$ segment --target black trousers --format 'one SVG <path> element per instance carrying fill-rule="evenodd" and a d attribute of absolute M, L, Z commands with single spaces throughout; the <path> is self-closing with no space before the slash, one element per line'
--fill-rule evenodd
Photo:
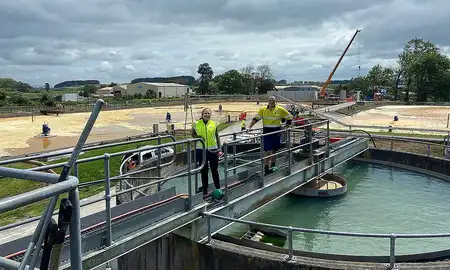
<path fill-rule="evenodd" d="M 206 162 L 204 167 L 203 167 L 201 171 L 201 175 L 203 194 L 207 194 L 208 184 L 208 169 L 211 168 L 211 172 L 214 184 L 216 189 L 220 189 L 220 183 L 218 169 L 219 159 L 216 153 L 208 151 L 206 151 Z M 203 155 L 203 150 L 201 149 L 196 149 L 196 153 L 197 165 L 198 167 L 202 163 Z"/>

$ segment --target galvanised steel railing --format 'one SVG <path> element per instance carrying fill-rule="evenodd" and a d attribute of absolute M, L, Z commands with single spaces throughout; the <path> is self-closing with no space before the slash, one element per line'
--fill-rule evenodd
<path fill-rule="evenodd" d="M 53 185 L 30 192 L 7 198 L 0 201 L 0 213 L 5 212 L 46 198 L 53 197 L 42 216 L 27 220 L 28 223 L 36 220 L 40 220 L 34 233 L 21 263 L 0 257 L 0 265 L 9 269 L 34 269 L 40 254 L 40 250 L 45 239 L 52 215 L 61 213 L 61 211 L 53 212 L 60 194 L 69 191 L 69 200 L 73 206 L 70 230 L 70 248 L 71 252 L 70 256 L 72 269 L 81 269 L 81 240 L 80 207 L 100 201 L 105 200 L 106 242 L 107 247 L 112 244 L 111 203 L 111 198 L 142 187 L 137 187 L 116 193 L 111 195 L 111 180 L 119 180 L 135 173 L 133 172 L 115 177 L 110 177 L 110 158 L 126 154 L 135 153 L 136 149 L 110 154 L 106 153 L 102 156 L 93 157 L 77 160 L 78 155 L 81 151 L 104 103 L 103 100 L 98 100 L 90 117 L 68 162 L 43 166 L 26 170 L 0 167 L 0 176 L 45 182 Z M 79 196 L 79 183 L 77 178 L 69 175 L 72 168 L 77 164 L 104 159 L 105 179 L 100 181 L 105 183 L 105 197 L 80 205 Z M 164 181 L 188 174 L 188 210 L 192 209 L 192 199 L 191 176 L 202 169 L 206 161 L 206 151 L 203 151 L 203 162 L 197 167 L 191 167 L 190 155 L 188 155 L 188 172 L 165 178 Z M 197 138 L 140 148 L 138 152 L 172 146 L 187 144 L 188 153 L 191 153 L 191 144 L 199 142 L 205 150 L 204 139 Z M 47 167 L 56 168 L 63 166 L 63 169 L 60 176 L 53 174 L 36 172 L 33 170 L 43 170 Z M 25 161 L 37 157 L 27 157 L 5 162 L 9 164 L 20 161 Z M 84 183 L 82 187 L 98 184 L 98 180 Z M 16 223 L 0 228 L 0 231 L 20 225 Z M 61 152 L 56 155 L 52 154 L 45 154 L 38 156 L 54 156 L 66 154 Z M 160 150 L 157 168 L 161 169 Z M 29 265 L 27 265 L 32 253 L 33 256 Z M 153 138 L 161 142 L 161 137 Z M 77 167 L 73 173 L 78 174 Z"/>
<path fill-rule="evenodd" d="M 260 163 L 260 168 L 261 172 L 259 182 L 260 187 L 264 187 L 264 160 L 281 155 L 287 155 L 287 171 L 289 175 L 291 173 L 292 153 L 293 151 L 298 150 L 306 146 L 309 146 L 309 159 L 312 165 L 314 156 L 313 148 L 313 144 L 321 141 L 325 141 L 326 147 L 326 157 L 328 157 L 330 149 L 329 144 L 329 136 L 328 131 L 326 136 L 321 137 L 317 139 L 313 138 L 312 130 L 313 126 L 318 126 L 326 124 L 329 127 L 329 120 L 318 119 L 314 120 L 309 119 L 304 125 L 290 127 L 273 132 L 255 135 L 254 138 L 258 138 L 260 142 L 260 146 L 258 148 L 260 151 L 260 157 L 256 159 L 237 165 L 236 160 L 242 153 L 236 154 L 236 144 L 248 140 L 249 138 L 234 139 L 233 141 L 224 142 L 224 160 L 225 196 L 224 200 L 228 204 L 228 176 L 230 172 L 236 173 L 236 169 L 255 164 L 256 163 Z M 286 134 L 286 149 L 280 150 L 273 154 L 267 155 L 264 152 L 264 137 L 268 136 L 277 135 L 281 136 L 281 134 Z M 299 145 L 292 147 L 291 140 L 291 132 L 300 131 L 304 132 L 306 128 L 308 132 L 309 141 Z M 233 146 L 233 152 L 230 156 L 228 152 L 228 146 Z M 231 168 L 228 167 L 229 161 L 232 158 L 233 164 Z"/>
<path fill-rule="evenodd" d="M 59 222 L 57 231 L 62 229 L 61 233 L 65 236 L 67 225 L 61 223 L 70 223 L 70 234 L 72 237 L 70 244 L 70 250 L 71 264 L 74 270 L 82 270 L 81 259 L 81 235 L 80 212 L 78 185 L 78 179 L 74 177 L 69 176 L 71 168 L 75 163 L 104 104 L 104 100 L 97 100 L 92 112 L 67 163 L 63 164 L 63 168 L 60 175 L 49 174 L 9 168 L 4 167 L 0 167 L 0 176 L 12 177 L 53 184 L 52 185 L 29 192 L 0 200 L 0 213 L 4 212 L 44 199 L 51 197 L 51 199 L 43 213 L 27 248 L 23 260 L 19 263 L 0 257 L 0 266 L 6 267 L 10 269 L 16 269 L 23 270 L 27 265 L 30 258 L 29 269 L 34 269 L 40 254 L 40 250 L 44 242 L 46 242 L 47 230 L 50 231 L 51 219 L 52 214 L 60 194 L 69 191 L 69 197 L 67 206 L 70 211 L 65 214 L 69 215 L 69 222 L 61 214 Z M 52 259 L 55 258 L 52 263 L 52 269 L 59 267 L 59 257 L 58 250 L 52 251 Z"/>
<path fill-rule="evenodd" d="M 414 238 L 439 238 L 450 237 L 450 233 L 424 234 L 396 234 L 392 233 L 388 234 L 359 233 L 348 232 L 332 231 L 320 230 L 278 225 L 257 222 L 245 220 L 222 216 L 206 212 L 203 212 L 202 215 L 207 218 L 208 237 L 207 242 L 212 242 L 211 219 L 213 218 L 220 219 L 243 224 L 252 225 L 285 231 L 287 232 L 288 248 L 287 260 L 291 260 L 295 259 L 293 255 L 293 232 L 311 233 L 340 236 L 374 238 L 386 238 L 390 239 L 389 269 L 395 269 L 396 255 L 395 256 L 396 239 L 407 238 L 411 239 Z"/>
<path fill-rule="evenodd" d="M 401 127 L 387 126 L 365 125 L 354 125 L 348 124 L 340 120 L 335 117 L 330 116 L 322 112 L 317 111 L 295 102 L 287 98 L 278 95 L 277 97 L 286 102 L 300 107 L 305 110 L 309 111 L 312 113 L 325 119 L 329 119 L 329 120 L 347 128 L 349 133 L 354 129 L 371 129 L 388 130 L 411 131 L 423 132 L 427 133 L 431 132 L 445 134 L 450 136 L 450 129 L 429 129 L 421 128 Z"/>

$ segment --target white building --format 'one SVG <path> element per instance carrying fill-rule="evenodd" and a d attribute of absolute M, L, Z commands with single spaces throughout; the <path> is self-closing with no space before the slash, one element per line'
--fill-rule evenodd
<path fill-rule="evenodd" d="M 172 83 L 157 83 L 139 82 L 141 83 L 128 84 L 125 89 L 122 93 L 122 95 L 130 95 L 141 94 L 144 96 L 148 90 L 153 90 L 156 94 L 158 98 L 171 97 L 181 97 L 190 92 L 189 86 L 180 84 Z"/>
<path fill-rule="evenodd" d="M 76 101 L 83 99 L 77 94 L 79 93 L 67 93 L 62 95 L 62 101 L 65 102 L 71 101 L 72 102 L 78 102 Z"/>

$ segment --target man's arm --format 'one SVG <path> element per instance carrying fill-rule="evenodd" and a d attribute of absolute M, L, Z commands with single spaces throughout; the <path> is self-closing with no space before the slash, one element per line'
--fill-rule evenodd
<path fill-rule="evenodd" d="M 291 125 L 293 119 L 293 115 L 288 111 L 284 108 L 280 106 L 280 114 L 282 117 L 282 118 L 286 119 L 286 125 Z"/>
<path fill-rule="evenodd" d="M 255 118 L 253 118 L 251 123 L 249 125 L 248 129 L 250 129 L 259 121 Z"/>
<path fill-rule="evenodd" d="M 262 119 L 263 113 L 263 108 L 261 108 L 252 120 L 252 122 L 250 124 L 248 129 L 251 129 L 258 121 Z"/>

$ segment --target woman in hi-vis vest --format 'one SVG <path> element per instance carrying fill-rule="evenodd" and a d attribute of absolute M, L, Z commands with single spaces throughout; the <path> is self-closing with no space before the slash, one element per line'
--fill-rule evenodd
<path fill-rule="evenodd" d="M 212 111 L 208 107 L 202 110 L 200 119 L 192 124 L 193 132 L 192 130 L 192 135 L 195 139 L 200 137 L 204 139 L 206 148 L 206 161 L 205 165 L 201 171 L 202 187 L 203 195 L 208 195 L 208 169 L 210 166 L 213 180 L 216 189 L 220 189 L 220 183 L 218 169 L 220 150 L 220 140 L 219 135 L 217 129 L 217 123 L 211 120 L 211 115 Z M 198 166 L 202 163 L 203 153 L 202 154 L 203 148 L 202 143 L 198 142 L 196 144 L 196 152 L 197 164 Z"/>

